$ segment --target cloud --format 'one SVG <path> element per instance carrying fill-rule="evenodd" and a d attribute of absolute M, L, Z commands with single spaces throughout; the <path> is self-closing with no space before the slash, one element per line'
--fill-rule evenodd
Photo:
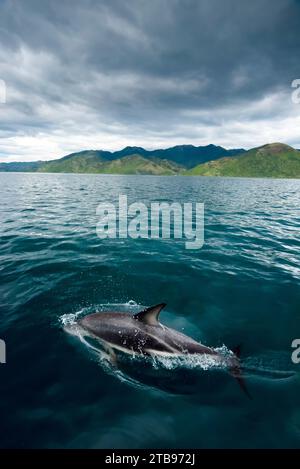
<path fill-rule="evenodd" d="M 291 99 L 291 81 L 300 77 L 298 56 L 300 44 L 300 3 L 295 0 L 253 0 L 247 3 L 236 0 L 159 0 L 103 1 L 99 0 L 73 1 L 3 0 L 0 4 L 0 77 L 6 83 L 6 104 L 0 104 L 0 157 L 1 161 L 47 159 L 56 158 L 67 153 L 87 148 L 118 149 L 126 145 L 140 145 L 149 148 L 164 147 L 182 143 L 204 144 L 213 143 L 230 147 L 249 147 L 275 140 L 280 140 L 300 147 L 299 125 L 300 109 Z"/>

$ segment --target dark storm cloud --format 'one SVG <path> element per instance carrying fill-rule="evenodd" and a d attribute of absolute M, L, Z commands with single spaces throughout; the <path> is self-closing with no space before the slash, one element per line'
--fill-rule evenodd
<path fill-rule="evenodd" d="M 2 153 L 13 154 L 10 147 L 14 135 L 35 138 L 42 134 L 57 142 L 57 148 L 62 150 L 69 148 L 63 141 L 81 135 L 74 148 L 97 140 L 99 147 L 121 146 L 122 142 L 152 144 L 190 141 L 207 144 L 214 138 L 224 144 L 230 141 L 230 128 L 224 129 L 224 122 L 232 122 L 232 137 L 236 138 L 239 121 L 250 124 L 274 121 L 291 117 L 296 112 L 288 98 L 291 80 L 300 76 L 299 50 L 300 46 L 300 3 L 295 0 L 163 0 L 96 1 L 47 0 L 3 0 L 0 4 L 0 77 L 6 81 L 8 89 L 8 103 L 0 108 L 2 147 Z M 296 135 L 289 133 L 290 143 L 300 142 Z M 231 146 L 239 146 L 241 142 L 232 141 Z M 252 137 L 250 127 L 246 144 Z M 7 136 L 10 132 L 11 139 L 7 148 Z"/>

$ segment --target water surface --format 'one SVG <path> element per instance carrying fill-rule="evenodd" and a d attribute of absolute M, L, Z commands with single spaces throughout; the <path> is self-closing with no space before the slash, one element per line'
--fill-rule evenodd
<path fill-rule="evenodd" d="M 0 447 L 44 448 L 49 447 L 83 448 L 196 447 L 300 447 L 299 366 L 291 363 L 291 341 L 300 335 L 300 229 L 300 181 L 249 179 L 9 173 L 0 173 L 0 212 L 1 234 L 0 295 L 1 300 L 0 337 L 7 343 L 7 364 L 1 366 Z M 127 310 L 162 302 L 169 303 L 161 319 L 167 324 L 211 346 L 232 348 L 242 344 L 242 364 L 252 400 L 247 399 L 233 378 L 227 374 L 208 369 L 200 375 L 192 362 L 180 366 L 173 363 L 151 368 L 150 380 L 143 381 L 143 364 L 137 365 L 135 380 L 123 379 L 124 375 L 103 366 L 86 347 L 63 330 L 62 317 L 83 314 L 116 304 Z M 103 201 L 116 202 L 119 193 L 128 195 L 129 202 L 174 201 L 182 202 L 196 201 L 205 203 L 205 246 L 199 251 L 185 250 L 184 241 L 166 240 L 100 240 L 96 234 L 96 206 Z M 165 390 L 165 376 L 173 389 Z"/>

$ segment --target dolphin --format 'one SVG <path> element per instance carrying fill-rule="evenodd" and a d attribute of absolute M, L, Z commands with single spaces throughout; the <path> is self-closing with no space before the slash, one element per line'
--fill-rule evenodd
<path fill-rule="evenodd" d="M 166 302 L 147 308 L 135 314 L 120 312 L 107 312 L 95 313 L 85 316 L 77 322 L 89 335 L 99 340 L 111 356 L 112 360 L 116 361 L 116 352 L 120 351 L 127 354 L 145 356 L 160 356 L 171 357 L 192 354 L 208 355 L 214 358 L 217 363 L 223 364 L 229 368 L 231 374 L 236 378 L 244 392 L 250 397 L 240 372 L 239 355 L 239 348 L 227 358 L 223 356 L 215 350 L 196 341 L 190 337 L 164 325 L 159 320 L 159 315 L 161 311 L 166 305 Z"/>

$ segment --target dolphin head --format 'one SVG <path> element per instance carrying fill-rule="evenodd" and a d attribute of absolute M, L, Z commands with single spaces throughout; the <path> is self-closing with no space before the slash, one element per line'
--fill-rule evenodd
<path fill-rule="evenodd" d="M 88 315 L 79 320 L 79 325 L 89 333 L 101 339 L 106 340 L 110 340 L 114 335 L 117 336 L 123 335 L 132 321 L 132 318 L 130 314 L 118 312 L 104 312 L 100 313 L 96 313 Z"/>

